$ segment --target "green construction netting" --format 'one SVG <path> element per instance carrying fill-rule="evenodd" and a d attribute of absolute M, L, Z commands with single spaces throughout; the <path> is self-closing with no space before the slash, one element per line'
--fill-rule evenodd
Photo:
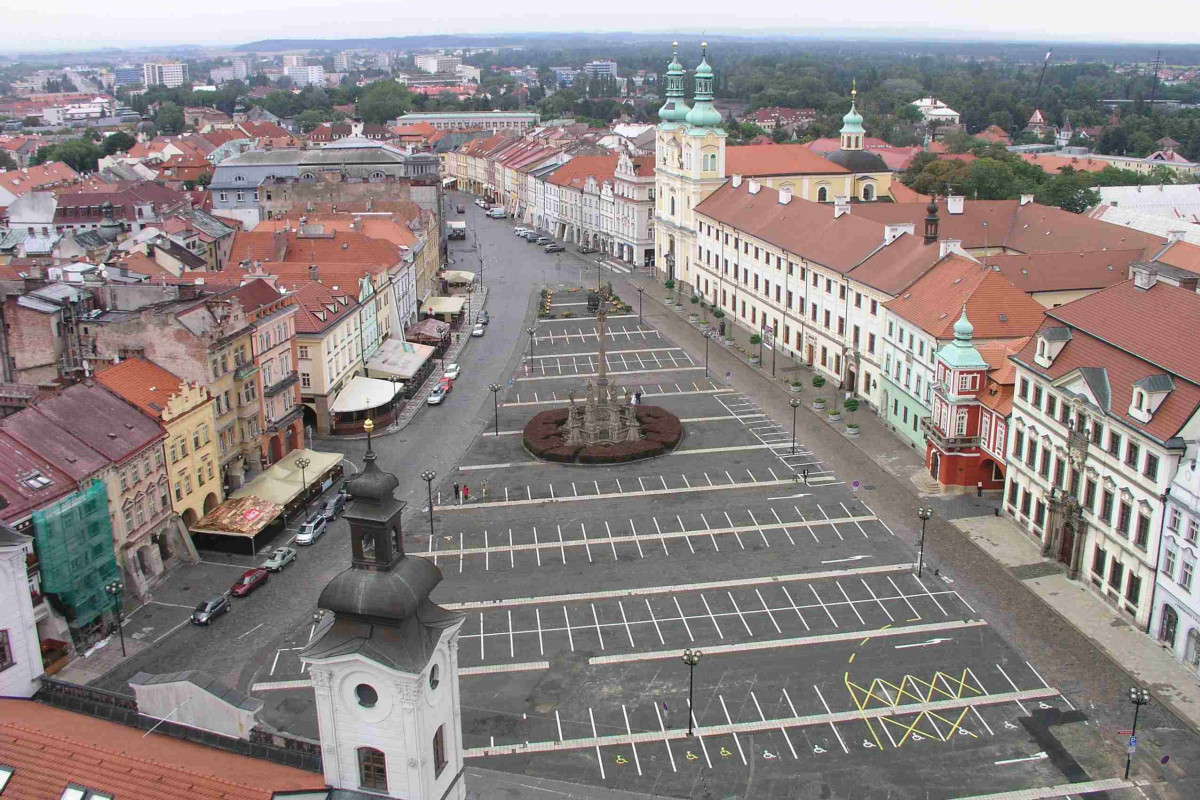
<path fill-rule="evenodd" d="M 68 620 L 76 627 L 87 625 L 113 606 L 113 600 L 104 590 L 105 583 L 121 578 L 114 554 L 106 491 L 103 481 L 94 480 L 81 490 L 46 508 L 33 513 L 35 539 L 40 566 L 43 591 L 57 596 L 67 611 Z"/>

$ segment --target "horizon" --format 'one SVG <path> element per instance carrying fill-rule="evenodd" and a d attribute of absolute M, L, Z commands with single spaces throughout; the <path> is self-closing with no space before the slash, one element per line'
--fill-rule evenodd
<path fill-rule="evenodd" d="M 745 38 L 992 42 L 1021 44 L 1052 43 L 1177 46 L 1200 45 L 1200 8 L 1150 0 L 1133 19 L 1113 3 L 1103 3 L 1088 16 L 1073 18 L 1069 33 L 1047 33 L 1045 5 L 1033 0 L 992 0 L 966 5 L 949 0 L 918 0 L 901 8 L 882 0 L 863 0 L 856 9 L 856 20 L 830 19 L 815 11 L 781 17 L 774 9 L 735 16 L 712 0 L 696 0 L 693 18 L 737 20 L 737 27 L 679 26 L 674 15 L 650 12 L 631 0 L 619 0 L 605 13 L 575 12 L 556 14 L 554 6 L 541 0 L 518 15 L 497 16 L 492 5 L 476 0 L 461 0 L 453 17 L 445 15 L 444 5 L 433 0 L 411 0 L 393 32 L 382 18 L 394 11 L 379 0 L 353 0 L 335 8 L 315 4 L 299 7 L 276 0 L 264 0 L 251 9 L 222 0 L 194 12 L 174 7 L 148 8 L 132 0 L 115 0 L 101 8 L 69 0 L 65 7 L 9 17 L 10 40 L 21 44 L 0 49 L 5 55 L 92 52 L 115 49 L 230 48 L 258 41 L 298 39 L 334 42 L 347 39 L 375 39 L 420 36 L 536 36 L 567 33 L 582 35 L 736 36 Z M 1162 30 L 1160 9 L 1174 20 L 1170 30 Z M 937 20 L 937 27 L 913 23 L 913 19 Z M 1004 19 L 1003 29 L 991 25 L 992 19 Z M 635 29 L 629 22 L 635 18 L 642 23 Z"/>

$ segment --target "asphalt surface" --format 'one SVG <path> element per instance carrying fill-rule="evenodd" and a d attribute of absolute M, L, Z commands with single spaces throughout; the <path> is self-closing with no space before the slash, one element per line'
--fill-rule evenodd
<path fill-rule="evenodd" d="M 610 319 L 609 376 L 684 419 L 685 437 L 673 454 L 631 465 L 592 467 L 540 464 L 521 448 L 519 430 L 536 412 L 560 406 L 595 371 L 597 336 L 578 285 L 596 281 L 598 271 L 573 253 L 550 255 L 512 235 L 512 221 L 486 219 L 466 196 L 451 194 L 476 230 L 451 246 L 455 267 L 477 270 L 482 251 L 491 325 L 459 357 L 464 372 L 443 405 L 423 409 L 405 430 L 374 440 L 381 467 L 399 475 L 407 552 L 434 559 L 446 577 L 433 598 L 467 614 L 460 645 L 465 743 L 476 767 L 649 794 L 679 797 L 954 797 L 1120 777 L 1125 757 L 1116 732 L 1129 721 L 1125 676 L 1074 629 L 1054 625 L 1044 605 L 946 523 L 930 521 L 921 576 L 917 576 L 912 493 L 817 416 L 799 408 L 794 455 L 788 400 L 715 347 L 705 376 L 702 339 L 676 315 L 647 296 L 642 320 L 624 273 L 600 272 L 636 310 Z M 211 554 L 174 574 L 130 623 L 158 642 L 97 683 L 119 691 L 136 671 L 204 670 L 265 700 L 268 723 L 309 737 L 316 734 L 312 697 L 296 654 L 308 639 L 319 590 L 350 561 L 345 522 L 339 521 L 293 564 L 207 629 L 185 623 L 198 599 L 230 585 L 251 558 Z M 1160 707 L 1143 709 L 1135 775 L 1152 783 L 1089 797 L 1192 796 L 1196 738 Z M 685 646 L 706 651 L 694 672 L 694 736 L 688 737 L 688 668 L 678 657 Z M 555 288 L 555 312 L 573 317 L 539 321 L 529 354 L 537 289 Z M 360 464 L 365 442 L 321 440 L 314 445 Z M 435 469 L 433 532 L 429 525 L 424 469 Z M 454 482 L 471 487 L 471 502 L 460 508 L 452 495 Z M 498 414 L 488 385 L 500 384 Z"/>

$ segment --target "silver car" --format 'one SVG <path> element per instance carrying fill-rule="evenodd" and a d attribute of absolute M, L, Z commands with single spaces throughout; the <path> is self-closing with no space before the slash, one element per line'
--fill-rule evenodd
<path fill-rule="evenodd" d="M 298 553 L 294 548 L 288 547 L 281 547 L 274 550 L 269 557 L 261 566 L 270 572 L 280 572 L 289 564 L 294 562 Z"/>

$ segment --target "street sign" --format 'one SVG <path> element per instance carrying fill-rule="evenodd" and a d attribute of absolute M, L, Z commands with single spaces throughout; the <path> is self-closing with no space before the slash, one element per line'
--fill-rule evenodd
<path fill-rule="evenodd" d="M 1131 756 L 1135 754 L 1136 750 L 1136 746 L 1135 744 L 1131 744 L 1128 748 L 1127 753 Z"/>
<path fill-rule="evenodd" d="M 1133 731 L 1129 729 L 1119 730 L 1116 732 L 1118 736 L 1131 736 L 1133 733 Z"/>
<path fill-rule="evenodd" d="M 1131 736 L 1129 743 L 1130 748 L 1131 747 L 1136 747 L 1137 743 L 1137 741 L 1136 736 Z"/>

